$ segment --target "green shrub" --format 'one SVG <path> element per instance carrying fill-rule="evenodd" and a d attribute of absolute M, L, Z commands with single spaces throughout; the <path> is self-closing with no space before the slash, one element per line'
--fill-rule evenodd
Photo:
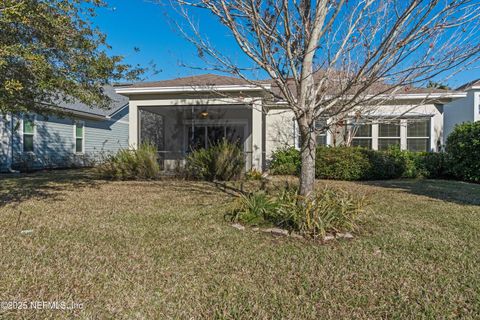
<path fill-rule="evenodd" d="M 377 180 L 396 179 L 401 177 L 405 171 L 405 164 L 402 158 L 397 158 L 395 154 L 380 151 L 368 150 L 363 150 L 364 154 L 366 154 L 368 158 L 370 163 L 370 167 L 368 173 L 367 171 L 361 180 Z"/>
<path fill-rule="evenodd" d="M 417 163 L 418 153 L 402 150 L 398 146 L 394 146 L 385 151 L 384 151 L 387 157 L 389 157 L 392 162 L 396 165 L 397 169 L 397 173 L 399 174 L 398 178 L 414 178 L 418 177 L 419 173 L 416 166 Z"/>
<path fill-rule="evenodd" d="M 450 162 L 451 174 L 458 179 L 475 182 L 480 182 L 480 121 L 472 123 L 464 123 L 456 126 L 453 132 L 447 138 L 446 148 Z"/>
<path fill-rule="evenodd" d="M 231 143 L 226 140 L 224 140 L 206 149 L 204 148 L 195 150 L 187 156 L 185 169 L 188 177 L 195 179 L 210 181 L 218 180 L 227 181 L 239 178 L 241 175 L 245 166 L 244 156 L 239 146 Z"/>
<path fill-rule="evenodd" d="M 315 172 L 316 178 L 323 179 L 346 180 L 360 180 L 365 178 L 371 170 L 371 165 L 368 156 L 365 154 L 364 149 L 356 147 L 318 147 L 316 154 L 316 165 Z"/>
<path fill-rule="evenodd" d="M 232 220 L 257 225 L 264 225 L 268 224 L 298 232 L 310 238 L 324 237 L 328 233 L 351 231 L 356 230 L 358 220 L 361 214 L 365 212 L 368 203 L 366 198 L 343 191 L 330 188 L 326 188 L 307 199 L 303 199 L 298 196 L 296 189 L 285 189 L 278 195 L 270 196 L 263 192 L 256 192 L 249 195 L 241 196 L 232 215 Z"/>
<path fill-rule="evenodd" d="M 448 178 L 450 175 L 448 155 L 445 153 L 438 153 L 426 152 L 428 153 L 423 153 L 421 159 L 421 163 L 417 165 L 421 167 L 424 173 L 424 177 L 429 178 Z"/>
<path fill-rule="evenodd" d="M 377 151 L 356 147 L 322 147 L 317 147 L 315 175 L 319 179 L 350 180 L 379 180 L 405 178 L 417 178 L 422 177 L 435 178 L 446 177 L 448 173 L 447 155 L 441 153 L 417 152 L 402 150 L 397 146 L 384 151 Z M 274 153 L 271 170 L 272 174 L 298 174 L 300 169 L 300 156 L 299 151 L 292 148 L 290 149 L 281 149 Z"/>
<path fill-rule="evenodd" d="M 271 161 L 269 167 L 270 173 L 277 175 L 295 175 L 300 172 L 301 162 L 301 156 L 299 151 L 293 147 L 279 149 L 273 152 Z"/>
<path fill-rule="evenodd" d="M 241 195 L 238 199 L 235 208 L 232 213 L 232 220 L 237 222 L 239 221 L 250 224 L 255 225 L 262 225 L 269 224 L 269 218 L 272 213 L 276 211 L 277 206 L 273 199 L 266 194 L 264 191 L 259 191 L 254 193 L 246 195 Z"/>
<path fill-rule="evenodd" d="M 158 161 L 158 155 L 156 147 L 150 144 L 140 144 L 138 149 L 134 150 L 130 149 L 121 149 L 114 155 L 107 156 L 96 168 L 96 172 L 101 176 L 106 178 L 122 180 L 139 179 L 153 179 L 157 178 L 160 172 L 160 167 Z"/>
<path fill-rule="evenodd" d="M 313 197 L 301 202 L 301 204 L 297 205 L 298 209 L 297 215 L 298 221 L 296 222 L 301 233 L 310 237 L 324 237 L 327 232 L 335 232 L 354 231 L 357 227 L 357 222 L 361 214 L 365 213 L 368 202 L 366 198 L 362 196 L 358 196 L 344 191 L 327 188 L 319 192 Z"/>

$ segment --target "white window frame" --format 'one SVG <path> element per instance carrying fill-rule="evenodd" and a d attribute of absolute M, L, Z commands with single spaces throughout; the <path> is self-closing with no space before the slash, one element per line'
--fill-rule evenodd
<path fill-rule="evenodd" d="M 432 139 L 433 141 L 432 134 L 432 129 L 431 131 L 433 119 L 425 117 L 420 117 L 422 118 L 412 118 L 405 121 L 405 146 L 404 150 L 408 150 L 408 141 L 409 139 L 414 140 L 416 139 L 423 140 L 427 139 L 427 148 L 426 152 L 428 152 L 432 150 Z M 428 122 L 427 126 L 427 130 L 430 136 L 416 137 L 409 137 L 408 134 L 408 122 L 409 120 L 420 121 L 426 121 Z"/>
<path fill-rule="evenodd" d="M 77 120 L 75 120 L 73 124 L 73 139 L 74 141 L 73 146 L 73 150 L 75 154 L 84 154 L 85 150 L 85 131 L 86 127 L 85 125 L 85 121 Z M 77 124 L 82 124 L 83 128 L 82 133 L 82 138 L 81 136 L 82 142 L 82 150 L 81 152 L 77 152 L 77 134 L 76 132 Z"/>
<path fill-rule="evenodd" d="M 357 125 L 370 125 L 371 127 L 371 135 L 369 136 L 361 136 L 353 135 L 351 138 L 351 143 L 353 143 L 353 140 L 361 139 L 365 140 L 367 139 L 371 140 L 371 148 L 373 151 L 374 145 L 374 129 L 375 123 L 371 122 L 363 122 L 365 123 L 360 123 Z M 352 121 L 347 123 L 350 125 L 355 126 L 356 124 L 356 123 Z"/>
<path fill-rule="evenodd" d="M 331 138 L 329 135 L 330 129 L 329 131 L 329 128 L 324 132 L 316 135 L 317 142 L 318 141 L 318 137 L 325 137 L 325 142 L 324 146 L 328 146 L 331 145 Z M 316 119 L 315 122 L 315 128 L 317 128 L 317 122 L 324 121 L 326 122 L 327 127 L 329 127 L 331 119 L 329 118 L 325 118 L 321 119 Z M 300 146 L 299 147 L 300 149 Z"/>
<path fill-rule="evenodd" d="M 386 140 L 389 139 L 395 139 L 399 140 L 400 144 L 399 142 L 400 149 L 404 150 L 404 146 L 402 142 L 402 137 L 403 135 L 404 138 L 405 134 L 401 135 L 405 128 L 404 127 L 404 123 L 403 119 L 392 119 L 388 120 L 388 119 L 385 121 L 397 121 L 399 126 L 399 136 L 394 137 L 390 137 L 380 136 L 380 126 L 382 123 L 382 121 L 377 121 L 376 126 L 377 124 L 376 137 L 377 142 L 376 145 L 376 149 L 374 150 L 380 150 L 379 147 L 379 141 L 382 139 Z M 373 135 L 373 127 L 372 129 L 372 137 Z M 389 124 L 391 123 L 386 123 Z"/>
<path fill-rule="evenodd" d="M 27 154 L 34 154 L 35 152 L 35 138 L 37 134 L 36 117 L 36 115 L 32 115 L 26 116 L 28 115 L 23 115 L 21 118 L 20 135 L 21 139 L 21 143 L 22 153 Z M 25 151 L 24 142 L 24 135 L 28 135 L 33 137 L 33 140 L 32 144 L 33 150 L 31 151 Z M 33 126 L 33 133 L 31 133 L 25 134 L 24 129 L 24 124 L 25 120 L 28 120 L 32 122 Z"/>

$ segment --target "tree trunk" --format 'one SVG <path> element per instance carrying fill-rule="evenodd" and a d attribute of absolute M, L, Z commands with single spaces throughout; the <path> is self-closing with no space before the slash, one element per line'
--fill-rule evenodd
<path fill-rule="evenodd" d="M 315 167 L 316 145 L 316 137 L 314 131 L 307 125 L 299 125 L 300 129 L 301 137 L 301 165 L 300 184 L 299 195 L 305 198 L 309 197 L 313 193 L 314 189 L 315 179 Z"/>

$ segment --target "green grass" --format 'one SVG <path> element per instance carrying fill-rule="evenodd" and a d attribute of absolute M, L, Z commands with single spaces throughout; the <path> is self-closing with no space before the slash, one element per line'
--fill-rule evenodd
<path fill-rule="evenodd" d="M 93 180 L 87 171 L 67 171 L 19 176 L 0 176 L 0 301 L 73 301 L 84 304 L 84 309 L 72 311 L 0 311 L 0 318 L 70 318 L 75 315 L 82 319 L 241 318 L 254 319 L 398 318 L 480 318 L 480 185 L 449 181 L 407 180 L 365 183 L 318 181 L 371 196 L 373 212 L 361 222 L 362 228 L 353 241 L 335 241 L 326 245 L 285 238 L 277 238 L 251 230 L 241 231 L 232 228 L 223 217 L 233 198 L 212 184 L 169 180 L 153 182 L 112 182 Z M 20 234 L 27 229 L 33 229 L 32 234 Z"/>

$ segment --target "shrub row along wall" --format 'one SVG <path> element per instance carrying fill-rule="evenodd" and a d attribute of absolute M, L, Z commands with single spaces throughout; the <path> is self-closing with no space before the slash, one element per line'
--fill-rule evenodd
<path fill-rule="evenodd" d="M 454 178 L 460 180 L 475 182 L 480 182 L 480 122 L 457 125 L 454 131 L 447 139 L 446 153 L 434 153 L 403 151 L 398 148 L 393 148 L 387 151 L 379 151 L 369 150 L 357 147 L 319 147 L 316 152 L 316 177 L 320 179 L 359 180 L 372 180 L 425 177 L 430 178 Z M 299 173 L 301 164 L 300 152 L 294 148 L 287 148 L 274 151 L 270 165 L 271 174 L 288 175 L 295 175 Z"/>
<path fill-rule="evenodd" d="M 377 151 L 369 150 L 357 147 L 318 147 L 316 154 L 316 177 L 320 179 L 349 180 L 378 180 L 385 179 L 406 178 L 427 177 L 431 178 L 443 176 L 445 171 L 445 155 L 437 153 L 416 153 L 397 149 L 393 149 L 386 151 Z M 300 155 L 299 151 L 293 148 L 288 148 L 279 150 L 273 154 L 272 160 L 270 164 L 270 172 L 273 174 L 280 174 L 295 175 L 299 173 L 300 169 Z"/>

